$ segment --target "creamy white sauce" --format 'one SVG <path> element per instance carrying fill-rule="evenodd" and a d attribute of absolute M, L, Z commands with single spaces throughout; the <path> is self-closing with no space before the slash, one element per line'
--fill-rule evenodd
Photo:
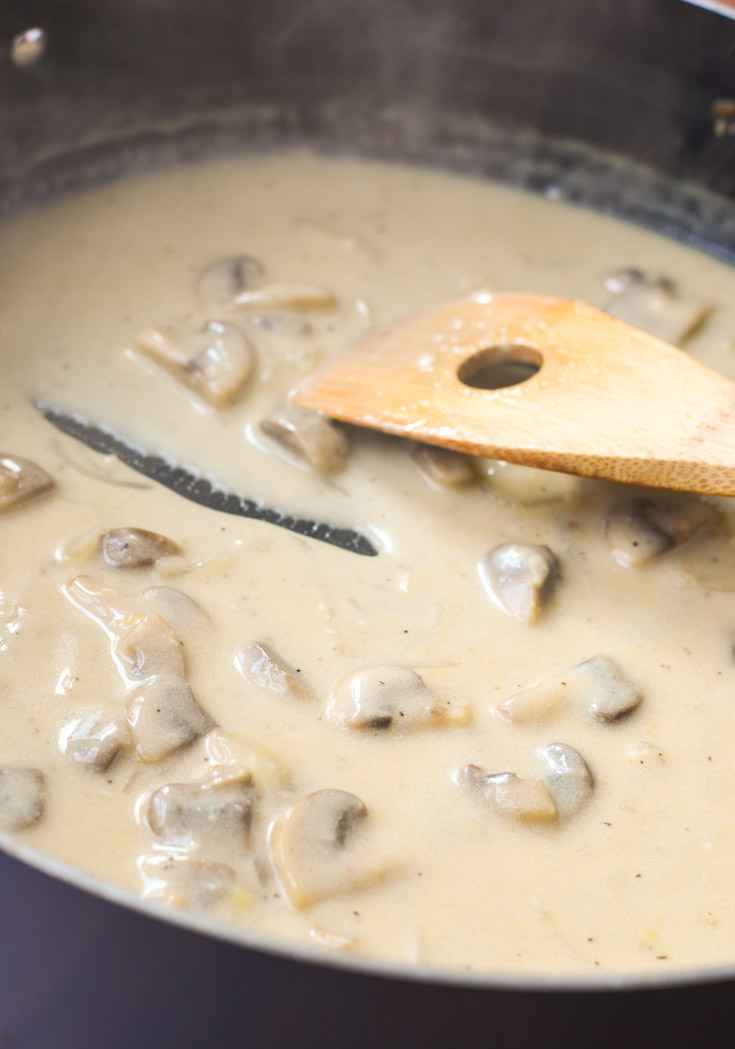
<path fill-rule="evenodd" d="M 455 488 L 428 483 L 404 442 L 352 431 L 345 469 L 324 477 L 276 453 L 257 425 L 308 371 L 367 331 L 476 289 L 531 289 L 606 304 L 605 274 L 626 265 L 671 276 L 685 295 L 714 307 L 685 349 L 735 378 L 735 278 L 722 263 L 622 223 L 499 187 L 439 173 L 300 154 L 205 163 L 137 178 L 49 204 L 6 222 L 0 231 L 0 323 L 2 451 L 34 460 L 55 477 L 55 492 L 0 516 L 0 765 L 40 768 L 46 780 L 44 816 L 19 834 L 34 847 L 139 892 L 160 889 L 150 872 L 176 852 L 153 839 L 146 817 L 149 794 L 166 783 L 203 781 L 213 764 L 250 769 L 258 790 L 249 844 L 199 855 L 233 867 L 236 885 L 209 908 L 212 915 L 284 938 L 384 959 L 460 969 L 580 972 L 659 969 L 732 961 L 735 926 L 730 877 L 735 860 L 732 594 L 702 586 L 686 569 L 707 564 L 701 543 L 633 568 L 620 567 L 605 544 L 603 521 L 610 504 L 637 493 L 592 482 L 561 486 L 558 500 L 530 503 L 484 483 Z M 127 694 L 106 634 L 61 591 L 80 573 L 116 590 L 132 615 L 159 607 L 141 594 L 154 584 L 178 587 L 204 610 L 178 623 L 189 684 L 217 730 L 159 763 L 144 764 L 127 748 L 105 773 L 87 769 L 61 751 L 71 722 L 99 713 L 122 720 Z M 304 312 L 308 334 L 271 332 L 246 311 L 227 314 L 256 347 L 257 372 L 236 404 L 216 410 L 135 348 L 138 330 L 208 313 L 195 293 L 196 279 L 207 263 L 235 252 L 255 256 L 273 283 L 316 284 L 333 292 L 337 309 Z M 382 875 L 363 888 L 294 908 L 272 868 L 268 828 L 292 803 L 324 787 L 354 792 L 369 810 L 359 833 Z M 36 399 L 104 424 L 152 452 L 168 454 L 235 491 L 290 513 L 364 531 L 380 551 L 363 558 L 267 524 L 216 513 L 180 497 L 54 430 L 32 405 Z M 537 748 L 561 740 L 583 754 L 596 780 L 592 798 L 571 819 L 539 825 L 506 818 L 455 783 L 456 771 L 472 762 L 491 772 L 538 776 Z M 327 717 L 331 691 L 347 674 L 382 663 L 414 668 L 438 704 L 451 704 L 456 720 L 408 730 L 352 730 Z M 644 694 L 640 707 L 619 723 L 602 724 L 569 703 L 541 722 L 507 723 L 493 711 L 500 702 L 599 653 L 616 660 Z M 562 564 L 561 579 L 536 624 L 519 623 L 492 604 L 477 569 L 490 548 L 513 541 L 550 546 Z M 151 570 L 125 570 L 105 565 L 96 545 L 100 531 L 125 526 L 153 529 L 180 544 L 182 556 Z M 269 695 L 242 678 L 236 653 L 253 640 L 272 644 L 310 687 L 311 698 Z M 720 527 L 717 555 L 732 559 L 727 520 Z"/>

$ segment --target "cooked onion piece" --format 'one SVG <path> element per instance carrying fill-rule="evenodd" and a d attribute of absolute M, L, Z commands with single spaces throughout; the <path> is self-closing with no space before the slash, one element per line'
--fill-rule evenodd
<path fill-rule="evenodd" d="M 237 872 L 228 864 L 187 856 L 154 855 L 141 857 L 138 867 L 144 883 L 143 898 L 158 900 L 171 906 L 183 908 L 194 907 L 209 908 L 224 898 L 234 895 L 237 883 Z"/>
<path fill-rule="evenodd" d="M 264 275 L 264 268 L 261 262 L 251 256 L 241 255 L 233 255 L 218 260 L 208 265 L 202 272 L 197 280 L 196 289 L 206 304 L 218 307 L 231 307 L 239 294 L 258 287 Z"/>

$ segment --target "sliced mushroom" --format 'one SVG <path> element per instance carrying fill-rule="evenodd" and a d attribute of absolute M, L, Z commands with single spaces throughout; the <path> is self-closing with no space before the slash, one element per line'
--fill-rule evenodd
<path fill-rule="evenodd" d="M 325 789 L 312 793 L 291 807 L 272 827 L 270 838 L 271 853 L 277 873 L 291 904 L 301 908 L 323 898 L 357 890 L 381 879 L 385 873 L 385 866 L 377 864 L 360 845 L 357 829 L 367 821 L 367 808 L 357 796 L 341 790 Z"/>
<path fill-rule="evenodd" d="M 547 546 L 518 543 L 508 543 L 493 549 L 479 565 L 480 577 L 490 597 L 499 608 L 523 622 L 532 622 L 548 599 L 559 576 L 559 566 L 557 558 Z"/>
<path fill-rule="evenodd" d="M 343 466 L 348 455 L 348 443 L 344 433 L 328 418 L 308 409 L 294 406 L 289 406 L 264 418 L 260 424 L 262 431 L 284 449 L 320 473 L 332 473 Z"/>
<path fill-rule="evenodd" d="M 468 788 L 478 794 L 498 812 L 524 822 L 549 822 L 557 819 L 557 810 L 551 795 L 545 783 L 539 778 L 530 780 L 520 778 L 514 773 L 488 774 L 476 765 L 468 765 L 459 771 L 456 778 L 459 784 Z"/>
<path fill-rule="evenodd" d="M 674 344 L 682 343 L 702 322 L 710 311 L 710 307 L 702 302 L 682 299 L 670 278 L 660 275 L 650 275 L 633 267 L 612 273 L 604 283 L 612 295 L 605 308 L 609 314 L 627 323 L 644 330 L 658 338 Z"/>
<path fill-rule="evenodd" d="M 566 681 L 561 680 L 539 681 L 527 687 L 500 703 L 495 709 L 495 713 L 504 720 L 511 722 L 539 722 L 547 719 L 561 708 L 567 697 Z"/>
<path fill-rule="evenodd" d="M 99 714 L 70 721 L 61 731 L 59 742 L 62 752 L 81 765 L 99 772 L 106 771 L 113 763 L 122 749 L 130 744 L 130 733 L 127 725 L 114 719 L 105 718 Z"/>
<path fill-rule="evenodd" d="M 243 292 L 255 288 L 261 283 L 264 273 L 264 267 L 256 258 L 244 255 L 232 255 L 209 264 L 202 272 L 197 281 L 197 291 L 207 304 L 219 306 L 232 306 L 237 296 Z"/>
<path fill-rule="evenodd" d="M 169 678 L 153 678 L 147 680 L 128 700 L 126 707 L 126 716 L 132 732 L 138 758 L 145 763 L 155 763 L 185 746 L 189 745 L 212 729 L 213 722 L 200 706 L 186 681 Z"/>
<path fill-rule="evenodd" d="M 667 503 L 642 498 L 630 500 L 614 505 L 608 513 L 605 522 L 605 537 L 614 558 L 622 567 L 629 567 L 643 563 L 686 541 L 700 529 L 714 520 L 715 512 L 711 506 L 695 498 Z"/>
<path fill-rule="evenodd" d="M 248 844 L 257 792 L 251 776 L 244 773 L 240 778 L 219 782 L 194 784 L 174 783 L 161 787 L 152 794 L 148 808 L 148 823 L 155 838 L 163 844 L 202 849 L 244 846 Z"/>
<path fill-rule="evenodd" d="M 527 505 L 539 504 L 567 499 L 578 491 L 580 482 L 578 478 L 570 475 L 475 456 L 473 463 L 475 469 L 482 479 L 488 482 L 493 492 L 503 499 Z"/>
<path fill-rule="evenodd" d="M 0 511 L 6 510 L 46 494 L 55 487 L 55 482 L 45 470 L 32 461 L 12 455 L 0 453 Z"/>
<path fill-rule="evenodd" d="M 339 682 L 333 691 L 327 710 L 328 717 L 342 727 L 357 729 L 371 729 L 410 728 L 418 725 L 438 722 L 449 718 L 448 708 L 437 706 L 421 676 L 407 667 L 390 665 L 361 669 Z"/>
<path fill-rule="evenodd" d="M 439 447 L 425 444 L 417 443 L 412 450 L 416 462 L 423 475 L 432 483 L 440 486 L 453 487 L 470 483 L 475 479 L 475 474 L 468 457 L 460 453 Z"/>
<path fill-rule="evenodd" d="M 642 701 L 642 695 L 635 686 L 612 660 L 602 655 L 598 655 L 579 664 L 569 675 L 569 687 L 576 700 L 586 703 L 589 714 L 596 720 L 604 722 L 616 722 L 632 712 Z"/>
<path fill-rule="evenodd" d="M 122 662 L 127 676 L 135 680 L 163 676 L 183 681 L 185 674 L 184 662 L 180 642 L 165 619 L 155 612 L 137 619 L 120 637 L 116 647 L 117 655 Z"/>
<path fill-rule="evenodd" d="M 294 699 L 310 698 L 312 693 L 300 675 L 300 671 L 290 666 L 268 646 L 259 642 L 252 642 L 241 649 L 236 656 L 235 665 L 238 670 L 249 683 L 265 691 Z"/>
<path fill-rule="evenodd" d="M 139 333 L 137 340 L 140 349 L 161 364 L 179 380 L 217 408 L 234 400 L 242 391 L 250 378 L 254 368 L 255 358 L 253 347 L 243 332 L 233 325 L 216 320 L 183 323 L 163 328 L 146 328 Z"/>
<path fill-rule="evenodd" d="M 4 766 L 0 768 L 0 827 L 10 830 L 20 830 L 28 828 L 40 820 L 44 811 L 45 778 L 42 772 L 35 768 Z"/>
<path fill-rule="evenodd" d="M 157 533 L 134 527 L 124 527 L 111 530 L 101 534 L 101 545 L 103 556 L 107 563 L 115 567 L 133 569 L 150 568 L 163 558 L 176 556 L 182 554 L 182 549 L 178 544 L 164 536 Z"/>
<path fill-rule="evenodd" d="M 189 630 L 199 630 L 208 620 L 207 614 L 195 600 L 179 589 L 168 585 L 161 585 L 148 588 L 141 596 L 147 602 L 160 612 L 166 621 L 177 634 L 185 633 Z"/>
<path fill-rule="evenodd" d="M 586 802 L 593 793 L 594 781 L 589 768 L 583 757 L 573 747 L 560 743 L 552 743 L 541 749 L 539 753 L 548 768 L 548 772 L 544 775 L 544 779 L 555 805 L 560 818 L 572 817 Z"/>
<path fill-rule="evenodd" d="M 139 869 L 145 883 L 144 897 L 161 901 L 177 907 L 210 907 L 225 897 L 234 894 L 237 877 L 235 870 L 227 864 L 191 857 L 154 856 L 141 858 Z"/>

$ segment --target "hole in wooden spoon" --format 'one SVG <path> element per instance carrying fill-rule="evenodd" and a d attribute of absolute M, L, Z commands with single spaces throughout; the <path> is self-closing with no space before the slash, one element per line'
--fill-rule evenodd
<path fill-rule="evenodd" d="M 498 346 L 483 350 L 464 361 L 460 366 L 457 373 L 458 379 L 465 385 L 476 388 L 492 390 L 513 386 L 525 382 L 538 372 L 543 362 L 542 355 L 533 348 L 518 344 L 507 346 Z"/>

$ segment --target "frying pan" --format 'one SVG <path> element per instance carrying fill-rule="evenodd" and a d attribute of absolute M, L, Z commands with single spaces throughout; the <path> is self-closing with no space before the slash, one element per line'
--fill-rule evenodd
<path fill-rule="evenodd" d="M 735 26 L 723 1 L 700 7 L 673 0 L 246 0 L 4 0 L 0 9 L 0 207 L 6 214 L 43 198 L 153 165 L 256 145 L 308 140 L 323 150 L 402 158 L 484 175 L 625 217 L 732 262 L 735 258 Z M 353 962 L 331 969 L 304 952 L 265 941 L 232 944 L 207 927 L 178 927 L 120 892 L 7 843 L 0 855 L 0 1045 L 29 1049 L 93 1049 L 229 1046 L 320 1047 L 558 1046 L 685 1046 L 732 1042 L 731 1002 L 735 987 L 735 962 L 727 969 L 616 979 L 466 977 Z M 43 29 L 39 60 L 25 64 L 15 37 L 32 27 Z"/>

